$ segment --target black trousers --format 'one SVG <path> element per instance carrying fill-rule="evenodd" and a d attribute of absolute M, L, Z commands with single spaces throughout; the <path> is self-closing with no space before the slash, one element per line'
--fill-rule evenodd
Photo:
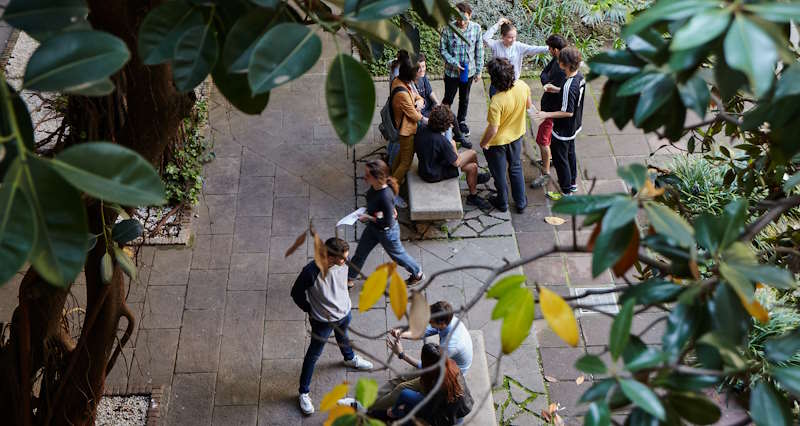
<path fill-rule="evenodd" d="M 471 78 L 465 83 L 461 83 L 459 78 L 455 77 L 450 77 L 444 76 L 445 90 L 442 103 L 446 105 L 452 105 L 457 91 L 459 95 L 457 118 L 458 123 L 466 121 L 469 99 L 470 90 L 474 80 Z"/>
<path fill-rule="evenodd" d="M 550 146 L 554 166 L 558 176 L 559 187 L 562 193 L 570 193 L 570 186 L 575 185 L 578 173 L 576 160 L 575 147 L 575 140 L 561 140 L 553 137 Z"/>

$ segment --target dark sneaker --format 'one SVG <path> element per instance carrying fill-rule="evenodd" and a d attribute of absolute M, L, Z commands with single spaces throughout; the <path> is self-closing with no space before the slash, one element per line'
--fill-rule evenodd
<path fill-rule="evenodd" d="M 574 193 L 578 191 L 578 189 L 577 185 L 571 185 L 570 188 L 570 192 Z"/>
<path fill-rule="evenodd" d="M 526 208 L 527 207 L 515 207 L 515 210 L 517 214 L 523 214 Z"/>
<path fill-rule="evenodd" d="M 465 137 L 469 137 L 471 133 L 470 132 L 469 128 L 465 122 L 460 122 L 459 125 L 459 127 L 463 136 Z"/>
<path fill-rule="evenodd" d="M 426 278 L 423 272 L 420 272 L 419 275 L 415 276 L 409 276 L 406 280 L 406 282 L 407 286 L 411 287 L 416 285 L 422 282 Z"/>
<path fill-rule="evenodd" d="M 479 196 L 475 194 L 469 194 L 466 199 L 467 204 L 475 206 L 482 210 L 487 211 L 492 209 L 492 205 L 485 200 Z"/>
<path fill-rule="evenodd" d="M 550 176 L 548 175 L 541 175 L 533 180 L 530 185 L 530 187 L 536 189 L 536 188 L 540 188 L 544 186 L 549 182 Z"/>
<path fill-rule="evenodd" d="M 461 146 L 461 147 L 465 149 L 472 149 L 473 145 L 472 143 L 465 139 L 463 139 L 459 142 Z"/>
<path fill-rule="evenodd" d="M 544 164 L 542 160 L 540 159 L 535 161 L 535 165 L 539 166 L 540 167 L 544 167 Z M 553 163 L 551 159 L 549 166 L 553 167 Z"/>
<path fill-rule="evenodd" d="M 488 182 L 491 178 L 491 175 L 488 173 L 479 173 L 477 177 L 477 184 L 484 184 Z"/>
<path fill-rule="evenodd" d="M 496 209 L 501 212 L 506 212 L 509 208 L 506 206 L 499 205 L 499 200 L 494 196 L 488 199 L 489 203 Z"/>

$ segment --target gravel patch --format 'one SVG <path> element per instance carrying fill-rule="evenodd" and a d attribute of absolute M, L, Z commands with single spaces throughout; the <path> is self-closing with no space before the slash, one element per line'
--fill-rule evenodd
<path fill-rule="evenodd" d="M 131 395 L 129 396 L 112 396 L 102 398 L 97 410 L 96 425 L 121 426 L 142 426 L 146 425 L 147 419 L 147 410 L 150 403 L 150 396 L 144 395 Z"/>

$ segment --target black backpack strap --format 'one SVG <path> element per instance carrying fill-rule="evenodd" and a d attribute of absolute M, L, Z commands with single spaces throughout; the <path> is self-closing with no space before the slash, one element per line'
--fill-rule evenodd
<path fill-rule="evenodd" d="M 390 94 L 389 101 L 389 114 L 392 121 L 392 125 L 394 125 L 394 121 L 393 110 L 392 102 L 395 94 L 402 92 L 409 92 L 405 87 L 401 85 L 393 89 Z M 399 126 L 397 126 L 398 131 L 402 125 L 404 116 L 401 119 Z"/>

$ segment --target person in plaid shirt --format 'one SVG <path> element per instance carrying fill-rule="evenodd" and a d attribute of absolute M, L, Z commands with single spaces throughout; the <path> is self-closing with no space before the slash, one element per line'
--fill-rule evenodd
<path fill-rule="evenodd" d="M 471 83 L 481 81 L 481 73 L 484 63 L 484 49 L 482 39 L 482 30 L 479 24 L 471 21 L 472 7 L 464 1 L 455 5 L 465 18 L 455 21 L 456 27 L 460 29 L 463 35 L 469 42 L 468 44 L 448 27 L 443 30 L 440 41 L 440 52 L 445 62 L 445 73 L 444 77 L 445 89 L 443 105 L 452 106 L 457 90 L 459 94 L 459 103 L 457 117 L 459 127 L 465 137 L 470 135 L 466 120 Z M 466 68 L 466 77 L 462 83 L 462 73 Z"/>

